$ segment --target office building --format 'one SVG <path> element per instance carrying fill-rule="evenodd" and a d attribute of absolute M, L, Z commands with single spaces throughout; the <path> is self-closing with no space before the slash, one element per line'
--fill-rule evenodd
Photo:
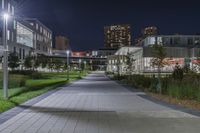
<path fill-rule="evenodd" d="M 126 24 L 124 25 L 118 25 L 108 26 L 104 27 L 104 34 L 105 48 L 116 48 L 116 49 L 126 46 L 131 46 L 131 29 L 130 25 Z"/>
<path fill-rule="evenodd" d="M 153 36 L 158 34 L 158 28 L 154 26 L 150 26 L 145 28 L 141 31 L 141 35 L 136 39 L 135 40 L 135 44 L 136 46 L 140 46 L 140 42 L 144 39 L 149 36 Z"/>
<path fill-rule="evenodd" d="M 144 38 L 148 36 L 157 35 L 158 33 L 158 28 L 154 26 L 150 26 L 145 28 L 144 28 L 141 33 L 142 33 L 142 37 Z"/>
<path fill-rule="evenodd" d="M 198 35 L 152 35 L 154 36 L 149 36 L 145 38 L 136 45 L 145 47 L 150 46 L 155 44 L 159 44 L 164 46 L 173 47 L 200 47 L 200 36 Z"/>
<path fill-rule="evenodd" d="M 8 22 L 7 35 L 8 49 L 10 53 L 13 52 L 14 52 L 18 53 L 19 57 L 21 60 L 25 59 L 25 57 L 33 52 L 34 48 L 34 42 L 35 44 L 34 37 L 35 35 L 33 27 L 28 23 L 21 18 L 22 17 L 15 16 L 15 7 L 14 7 L 16 3 L 12 0 L 2 0 L 0 3 L 1 3 L 1 7 L 0 5 L 1 11 L 2 13 L 6 13 L 9 14 Z M 3 41 L 2 43 L 3 37 L 3 21 L 1 18 L 0 27 L 0 47 L 0 51 L 1 57 L 3 54 L 3 50 L 4 52 L 3 45 Z"/>
<path fill-rule="evenodd" d="M 47 55 L 51 54 L 52 40 L 52 33 L 49 29 L 36 19 L 25 19 L 19 16 L 15 16 L 15 8 L 16 2 L 12 0 L 2 0 L 0 8 L 2 13 L 8 13 L 10 16 L 8 20 L 7 39 L 8 45 L 8 49 L 10 53 L 14 52 L 18 54 L 19 58 L 22 60 L 24 60 L 26 56 L 36 54 L 34 55 L 41 54 Z M 3 22 L 1 19 L 0 24 L 0 54 L 2 57 L 4 51 L 3 46 L 2 40 L 3 34 Z"/>
<path fill-rule="evenodd" d="M 34 47 L 34 53 L 36 54 L 51 55 L 52 53 L 52 31 L 37 19 L 35 18 L 27 18 L 23 20 L 27 21 L 34 29 L 35 34 L 35 38 L 34 38 L 36 41 Z"/>

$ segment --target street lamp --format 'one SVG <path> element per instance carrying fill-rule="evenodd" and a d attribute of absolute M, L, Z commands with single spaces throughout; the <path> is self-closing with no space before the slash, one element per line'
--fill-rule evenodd
<path fill-rule="evenodd" d="M 66 51 L 67 55 L 67 79 L 69 82 L 69 57 L 70 51 L 68 50 Z"/>
<path fill-rule="evenodd" d="M 79 59 L 79 77 L 81 77 L 81 65 L 82 61 L 83 60 Z"/>
<path fill-rule="evenodd" d="M 9 14 L 5 13 L 3 15 L 3 44 L 4 48 L 3 59 L 3 90 L 4 98 L 7 99 L 8 97 L 8 51 L 7 36 L 7 32 L 8 22 Z"/>

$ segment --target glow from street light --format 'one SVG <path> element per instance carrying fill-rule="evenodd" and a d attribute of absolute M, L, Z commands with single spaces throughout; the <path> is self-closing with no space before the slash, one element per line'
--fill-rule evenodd
<path fill-rule="evenodd" d="M 66 52 L 68 56 L 70 53 L 70 51 L 68 50 Z"/>
<path fill-rule="evenodd" d="M 5 13 L 4 12 L 3 16 L 5 20 L 9 19 L 9 14 Z"/>

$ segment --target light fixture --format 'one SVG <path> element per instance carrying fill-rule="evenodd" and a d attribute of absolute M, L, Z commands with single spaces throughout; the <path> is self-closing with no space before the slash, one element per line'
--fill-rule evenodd
<path fill-rule="evenodd" d="M 68 54 L 71 52 L 68 50 L 65 52 Z"/>
<path fill-rule="evenodd" d="M 7 19 L 9 18 L 9 14 L 8 13 L 4 13 L 3 15 L 4 19 L 8 20 Z"/>

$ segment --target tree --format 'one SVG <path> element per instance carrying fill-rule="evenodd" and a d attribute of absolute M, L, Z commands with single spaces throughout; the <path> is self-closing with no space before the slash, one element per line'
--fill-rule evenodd
<path fill-rule="evenodd" d="M 81 64 L 80 68 L 81 66 L 81 71 L 84 71 L 86 66 L 87 65 L 83 62 L 81 62 L 80 66 Z"/>
<path fill-rule="evenodd" d="M 33 67 L 33 62 L 34 64 L 33 59 L 33 57 L 29 56 L 28 55 L 25 59 L 24 63 L 24 67 L 27 69 L 31 70 Z"/>
<path fill-rule="evenodd" d="M 151 62 L 152 66 L 157 68 L 158 78 L 158 84 L 157 88 L 160 93 L 162 93 L 162 89 L 161 78 L 161 68 L 163 68 L 166 63 L 165 64 L 164 60 L 166 57 L 166 53 L 164 48 L 163 45 L 160 45 L 156 43 L 156 45 L 155 43 L 152 47 L 152 51 L 153 59 L 152 57 Z"/>
<path fill-rule="evenodd" d="M 68 63 L 67 65 L 66 61 L 62 67 L 62 70 L 65 71 L 69 70 L 68 69 Z"/>
<path fill-rule="evenodd" d="M 126 70 L 130 75 L 132 66 L 131 56 L 130 58 L 131 54 L 129 52 L 126 56 L 126 60 L 127 68 Z"/>
<path fill-rule="evenodd" d="M 34 63 L 33 64 L 34 70 L 38 68 L 40 66 L 41 62 L 42 62 L 40 57 L 39 56 L 37 57 L 33 57 L 32 60 Z"/>
<path fill-rule="evenodd" d="M 40 62 L 40 64 L 42 68 L 46 68 L 48 63 L 48 59 L 45 55 L 41 55 L 39 56 Z"/>
<path fill-rule="evenodd" d="M 63 63 L 60 59 L 56 59 L 53 61 L 54 65 L 54 69 L 58 72 L 60 71 L 63 65 Z"/>
<path fill-rule="evenodd" d="M 133 57 L 133 54 L 129 52 L 128 53 L 126 56 L 126 61 L 127 67 L 126 72 L 127 70 L 128 74 L 132 74 L 134 62 L 137 61 L 131 57 Z"/>
<path fill-rule="evenodd" d="M 196 67 L 192 66 L 193 68 L 191 69 L 197 72 L 199 72 L 200 70 L 200 51 L 199 51 L 196 56 L 196 58 L 194 62 L 194 64 L 197 66 L 194 66 Z"/>
<path fill-rule="evenodd" d="M 173 78 L 176 80 L 178 80 L 182 81 L 182 80 L 184 76 L 184 72 L 183 68 L 179 67 L 181 66 L 177 64 L 179 63 L 177 63 L 174 70 L 173 74 Z"/>
<path fill-rule="evenodd" d="M 18 53 L 10 53 L 8 59 L 8 67 L 11 68 L 12 71 L 19 67 L 20 65 L 20 60 L 17 54 Z"/>
<path fill-rule="evenodd" d="M 54 67 L 53 58 L 49 58 L 47 62 L 48 63 L 48 67 L 50 70 L 51 71 L 52 71 Z"/>

